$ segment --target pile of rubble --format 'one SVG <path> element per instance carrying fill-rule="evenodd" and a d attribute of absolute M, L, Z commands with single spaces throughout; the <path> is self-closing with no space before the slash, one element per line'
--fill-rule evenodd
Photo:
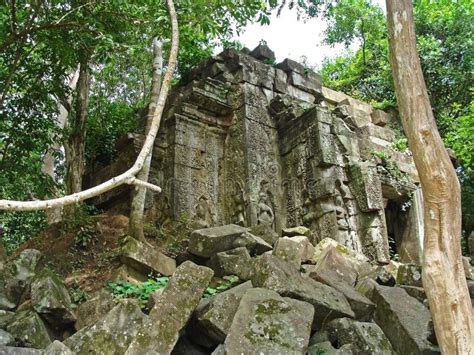
<path fill-rule="evenodd" d="M 46 268 L 41 268 L 40 252 L 28 249 L 0 268 L 0 353 L 7 354 L 288 354 L 428 354 L 439 353 L 422 284 L 420 266 L 393 262 L 384 266 L 373 265 L 364 255 L 351 251 L 328 237 L 314 247 L 306 236 L 311 232 L 305 227 L 283 229 L 282 235 L 273 246 L 236 224 L 197 230 L 191 233 L 186 259 L 176 267 L 176 261 L 129 237 L 124 238 L 121 255 L 124 264 L 116 277 L 135 278 L 153 272 L 171 276 L 168 286 L 151 295 L 149 313 L 144 313 L 135 299 L 127 299 L 116 302 L 108 291 L 102 290 L 94 297 L 75 308 L 62 281 Z M 202 297 L 213 277 L 238 276 L 240 285 L 208 298 Z M 470 290 L 474 290 L 474 283 L 469 281 Z"/>

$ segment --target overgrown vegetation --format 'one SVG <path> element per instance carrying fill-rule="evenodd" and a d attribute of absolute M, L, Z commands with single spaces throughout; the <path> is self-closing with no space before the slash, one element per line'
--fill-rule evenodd
<path fill-rule="evenodd" d="M 156 276 L 158 277 L 153 277 L 143 282 L 135 283 L 124 280 L 119 280 L 115 282 L 109 282 L 108 285 L 111 290 L 113 295 L 115 299 L 132 298 L 138 300 L 142 309 L 145 309 L 149 298 L 152 293 L 163 288 L 167 286 L 169 282 L 169 277 L 163 276 Z"/>
<path fill-rule="evenodd" d="M 146 308 L 148 300 L 152 293 L 166 287 L 169 283 L 169 277 L 163 276 L 155 276 L 157 277 L 152 277 L 143 282 L 131 282 L 124 280 L 119 280 L 115 282 L 109 282 L 108 286 L 112 293 L 115 299 L 133 298 L 138 300 L 142 309 Z M 239 280 L 237 276 L 231 276 L 219 281 L 215 286 L 206 288 L 203 297 L 208 298 L 231 288 L 237 284 Z"/>

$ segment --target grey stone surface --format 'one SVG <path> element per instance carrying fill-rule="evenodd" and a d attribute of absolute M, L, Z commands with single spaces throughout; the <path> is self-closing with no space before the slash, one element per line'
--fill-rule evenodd
<path fill-rule="evenodd" d="M 335 343 L 341 346 L 350 344 L 353 354 L 377 354 L 394 355 L 395 353 L 388 339 L 385 335 L 380 327 L 376 324 L 368 322 L 360 322 L 346 318 L 341 318 L 329 322 L 325 327 L 328 333 L 331 343 Z"/>
<path fill-rule="evenodd" d="M 372 123 L 378 126 L 385 127 L 389 120 L 388 114 L 381 110 L 374 110 L 371 115 Z"/>
<path fill-rule="evenodd" d="M 234 224 L 203 229 L 193 231 L 190 236 L 190 242 L 188 248 L 190 252 L 198 256 L 205 257 L 210 257 L 219 252 L 230 250 L 239 247 L 246 246 L 250 244 L 255 244 L 255 241 L 247 235 L 248 229 Z"/>
<path fill-rule="evenodd" d="M 192 313 L 198 304 L 213 275 L 213 271 L 206 267 L 200 266 L 188 261 L 179 266 L 171 278 L 168 285 L 158 297 L 154 306 L 150 313 L 149 317 L 140 328 L 127 350 L 127 355 L 152 353 L 167 354 L 171 352 L 179 338 L 180 333 L 187 323 Z"/>
<path fill-rule="evenodd" d="M 61 279 L 49 269 L 45 268 L 35 276 L 31 284 L 31 301 L 33 309 L 52 325 L 57 328 L 62 328 L 70 324 L 75 322 L 76 318 L 73 310 L 73 306 L 68 292 Z"/>
<path fill-rule="evenodd" d="M 321 86 L 319 77 L 300 64 L 288 59 L 273 67 L 271 52 L 263 45 L 252 51 L 229 49 L 199 65 L 177 85 L 168 102 L 154 151 L 150 179 L 165 187 L 159 197 L 150 193 L 145 216 L 148 221 L 184 221 L 195 230 L 233 224 L 251 230 L 273 246 L 284 227 L 304 226 L 308 232 L 298 234 L 307 236 L 313 245 L 326 238 L 332 238 L 348 249 L 365 255 L 371 260 L 381 264 L 389 262 L 387 229 L 382 198 L 406 198 L 409 190 L 401 190 L 402 196 L 387 195 L 387 191 L 399 191 L 400 181 L 385 179 L 375 165 L 368 167 L 375 151 L 385 151 L 408 175 L 406 185 L 416 190 L 417 174 L 411 155 L 394 151 L 391 146 L 394 134 L 388 126 L 383 127 L 386 115 L 367 104 Z M 251 255 L 264 253 L 259 243 L 251 251 L 252 240 L 244 238 L 233 245 L 235 236 L 219 237 L 204 249 L 203 241 L 211 243 L 209 238 L 192 236 L 189 250 L 202 257 L 209 258 L 217 253 L 243 246 L 247 247 Z M 400 235 L 407 235 L 407 245 L 415 245 L 421 229 L 405 230 L 418 225 L 421 216 L 410 213 Z M 117 171 L 136 157 L 136 148 L 130 153 L 130 147 L 122 151 L 114 167 L 104 167 L 98 174 L 105 178 L 105 172 Z M 128 144 L 140 147 L 138 137 Z"/>
<path fill-rule="evenodd" d="M 3 310 L 0 310 L 0 329 L 1 329 L 5 330 L 8 325 L 10 324 L 14 317 L 14 312 L 7 311 Z"/>
<path fill-rule="evenodd" d="M 44 355 L 74 355 L 74 353 L 65 345 L 61 342 L 57 340 L 54 340 L 45 350 Z"/>
<path fill-rule="evenodd" d="M 344 317 L 354 317 L 354 313 L 344 295 L 338 291 L 328 286 L 301 275 L 297 269 L 292 265 L 272 255 L 265 254 L 258 258 L 255 263 L 255 270 L 252 279 L 252 284 L 256 287 L 266 288 L 278 292 L 281 296 L 290 297 L 307 302 L 313 305 L 315 310 L 314 316 L 313 327 L 318 330 L 325 323 L 335 318 Z"/>
<path fill-rule="evenodd" d="M 263 44 L 259 44 L 254 50 L 250 52 L 250 55 L 261 61 L 274 61 L 275 59 L 275 55 L 274 53 L 267 45 Z M 272 63 L 267 63 L 270 64 Z"/>
<path fill-rule="evenodd" d="M 0 346 L 0 354 L 3 355 L 39 355 L 43 354 L 43 351 L 41 350 L 29 348 L 16 347 L 6 346 Z"/>
<path fill-rule="evenodd" d="M 101 289 L 90 299 L 81 304 L 76 308 L 75 312 L 77 319 L 75 325 L 76 330 L 79 330 L 87 326 L 91 325 L 95 323 L 107 314 L 115 305 L 115 303 L 111 294 L 108 290 Z"/>
<path fill-rule="evenodd" d="M 312 234 L 311 233 L 310 229 L 304 226 L 296 226 L 298 227 L 283 228 L 282 231 L 282 236 L 285 237 L 304 236 L 308 237 Z"/>
<path fill-rule="evenodd" d="M 239 247 L 231 250 L 218 253 L 211 257 L 207 264 L 214 272 L 215 276 L 220 277 L 232 275 L 236 275 L 242 280 L 249 280 L 252 270 L 252 259 L 246 247 Z"/>
<path fill-rule="evenodd" d="M 176 264 L 175 260 L 150 247 L 127 235 L 122 241 L 121 254 L 120 258 L 122 262 L 142 272 L 147 275 L 152 272 L 159 273 L 166 276 L 171 276 L 176 269 Z"/>
<path fill-rule="evenodd" d="M 315 270 L 309 272 L 308 276 L 317 281 L 325 284 L 341 292 L 346 298 L 355 314 L 355 319 L 362 321 L 371 321 L 375 310 L 375 306 L 373 302 L 365 296 L 360 293 L 341 278 L 334 272 L 330 270 L 320 271 Z"/>
<path fill-rule="evenodd" d="M 278 293 L 269 290 L 257 288 L 247 290 L 243 297 L 234 318 L 225 342 L 225 350 L 228 355 L 247 353 L 290 354 L 304 354 L 309 341 L 314 310 L 311 304 L 288 298 L 281 297 Z"/>
<path fill-rule="evenodd" d="M 37 313 L 29 307 L 25 307 L 15 313 L 14 321 L 7 327 L 7 331 L 21 344 L 24 346 L 40 349 L 47 347 L 52 341 L 51 337 L 46 325 Z"/>
<path fill-rule="evenodd" d="M 411 296 L 417 299 L 419 302 L 424 303 L 427 299 L 426 294 L 423 288 L 422 287 L 412 286 L 408 286 L 402 285 L 401 288 L 402 288 Z"/>
<path fill-rule="evenodd" d="M 133 339 L 137 336 L 140 325 L 144 322 L 147 317 L 143 314 L 137 301 L 130 299 L 125 299 L 113 308 L 105 317 L 94 324 L 83 328 L 64 341 L 64 345 L 77 354 L 85 354 L 87 353 L 112 355 L 117 354 L 124 354 Z"/>
<path fill-rule="evenodd" d="M 190 333 L 196 342 L 206 347 L 210 347 L 215 346 L 224 342 L 238 308 L 241 300 L 244 295 L 252 286 L 251 282 L 247 281 L 224 292 L 216 295 L 211 298 L 201 300 L 195 311 Z"/>
<path fill-rule="evenodd" d="M 0 270 L 0 310 L 11 310 L 17 307 L 24 292 L 28 289 L 35 272 L 36 267 L 41 257 L 41 253 L 37 250 L 31 249 L 26 249 L 19 254 L 18 257 L 7 263 Z"/>
<path fill-rule="evenodd" d="M 9 333 L 4 330 L 0 329 L 0 346 L 14 346 L 15 344 L 15 340 L 13 336 Z"/>
<path fill-rule="evenodd" d="M 431 316 L 429 311 L 424 305 L 414 298 L 408 295 L 404 289 L 396 287 L 377 286 L 374 291 L 372 299 L 377 307 L 375 314 L 375 321 L 383 331 L 390 341 L 395 351 L 401 354 L 439 354 L 439 349 L 428 340 L 433 337 L 433 330 L 431 324 Z"/>
<path fill-rule="evenodd" d="M 397 284 L 400 285 L 423 287 L 422 280 L 422 271 L 421 266 L 413 264 L 403 264 L 399 266 L 396 279 Z"/>
<path fill-rule="evenodd" d="M 272 253 L 276 256 L 287 262 L 292 265 L 297 269 L 299 269 L 303 260 L 305 252 L 305 245 L 303 244 L 288 238 L 279 238 Z"/>

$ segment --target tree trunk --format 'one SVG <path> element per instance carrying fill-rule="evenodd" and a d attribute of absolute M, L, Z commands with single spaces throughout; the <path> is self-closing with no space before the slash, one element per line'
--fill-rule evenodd
<path fill-rule="evenodd" d="M 59 100 L 58 128 L 63 129 L 66 123 L 72 101 L 72 96 L 71 92 L 75 90 L 78 79 L 79 73 L 79 67 L 74 73 L 69 82 L 68 87 L 71 91 L 68 95 L 65 102 L 66 108 Z M 61 146 L 60 144 L 56 142 L 50 148 L 47 152 L 43 161 L 42 172 L 50 177 L 54 182 L 55 178 L 55 159 L 54 152 L 60 150 Z M 59 222 L 61 220 L 62 208 L 53 208 L 45 211 L 46 213 L 48 224 Z M 54 190 L 51 197 L 56 197 L 58 192 Z"/>
<path fill-rule="evenodd" d="M 162 41 L 154 37 L 153 44 L 153 63 L 152 86 L 151 96 L 147 118 L 145 134 L 149 133 L 157 105 L 161 87 L 163 60 Z M 144 208 L 147 189 L 140 186 L 135 186 L 132 195 L 132 201 L 130 215 L 129 230 L 129 234 L 133 237 L 140 240 L 145 241 L 143 230 Z M 142 168 L 136 177 L 142 181 L 148 181 L 152 155 L 152 151 L 151 149 L 146 158 Z"/>
<path fill-rule="evenodd" d="M 422 72 L 417 51 L 412 4 L 412 0 L 386 0 L 391 64 L 399 110 L 402 121 L 420 178 L 424 201 L 424 215 L 425 225 L 423 267 L 423 284 L 427 295 L 439 345 L 443 354 L 474 354 L 474 326 L 471 303 L 463 268 L 460 243 L 461 229 L 460 187 L 456 174 L 437 129 Z"/>
<path fill-rule="evenodd" d="M 67 125 L 69 131 L 69 135 L 65 143 L 66 171 L 65 183 L 66 185 L 66 193 L 70 194 L 82 191 L 82 179 L 85 167 L 85 143 L 87 116 L 87 112 L 89 97 L 90 78 L 88 64 L 88 58 L 84 55 L 80 63 L 79 76 L 77 86 L 77 94 L 74 117 L 71 117 Z"/>

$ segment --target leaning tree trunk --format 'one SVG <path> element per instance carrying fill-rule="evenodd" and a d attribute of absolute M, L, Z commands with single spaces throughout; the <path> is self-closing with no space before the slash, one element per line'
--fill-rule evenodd
<path fill-rule="evenodd" d="M 85 168 L 85 140 L 86 132 L 87 112 L 89 97 L 90 76 L 89 72 L 87 55 L 84 55 L 80 63 L 79 76 L 77 86 L 77 93 L 74 117 L 70 117 L 67 128 L 69 135 L 64 144 L 66 163 L 66 174 L 65 178 L 66 194 L 72 194 L 82 191 L 82 179 Z"/>
<path fill-rule="evenodd" d="M 152 84 L 151 97 L 148 112 L 145 132 L 146 136 L 149 132 L 157 106 L 161 86 L 163 61 L 162 41 L 154 37 L 153 44 L 153 65 Z M 143 229 L 144 211 L 145 201 L 147 189 L 145 187 L 135 186 L 132 195 L 132 201 L 130 213 L 129 232 L 130 235 L 135 238 L 144 241 L 145 239 Z M 151 149 L 144 162 L 142 169 L 136 176 L 140 181 L 148 181 L 150 167 L 153 149 Z"/>
<path fill-rule="evenodd" d="M 423 76 L 417 51 L 412 4 L 412 0 L 386 0 L 390 51 L 390 58 L 399 110 L 402 121 L 420 178 L 424 201 L 424 220 L 425 225 L 423 267 L 423 283 L 427 296 L 439 345 L 444 354 L 474 354 L 474 326 L 471 303 L 463 268 L 460 244 L 461 226 L 460 187 L 456 174 L 437 129 Z"/>
<path fill-rule="evenodd" d="M 65 126 L 69 114 L 72 101 L 72 91 L 75 90 L 79 74 L 79 67 L 74 73 L 68 84 L 68 88 L 71 92 L 68 92 L 65 102 L 58 101 L 59 114 L 58 115 L 58 128 L 62 130 Z M 42 172 L 50 177 L 54 182 L 55 178 L 55 158 L 54 153 L 60 149 L 61 145 L 58 143 L 54 143 L 47 152 L 43 161 Z M 61 220 L 62 208 L 53 208 L 45 211 L 48 223 L 49 224 L 55 223 Z M 58 192 L 56 188 L 52 192 L 52 197 L 58 196 Z"/>

